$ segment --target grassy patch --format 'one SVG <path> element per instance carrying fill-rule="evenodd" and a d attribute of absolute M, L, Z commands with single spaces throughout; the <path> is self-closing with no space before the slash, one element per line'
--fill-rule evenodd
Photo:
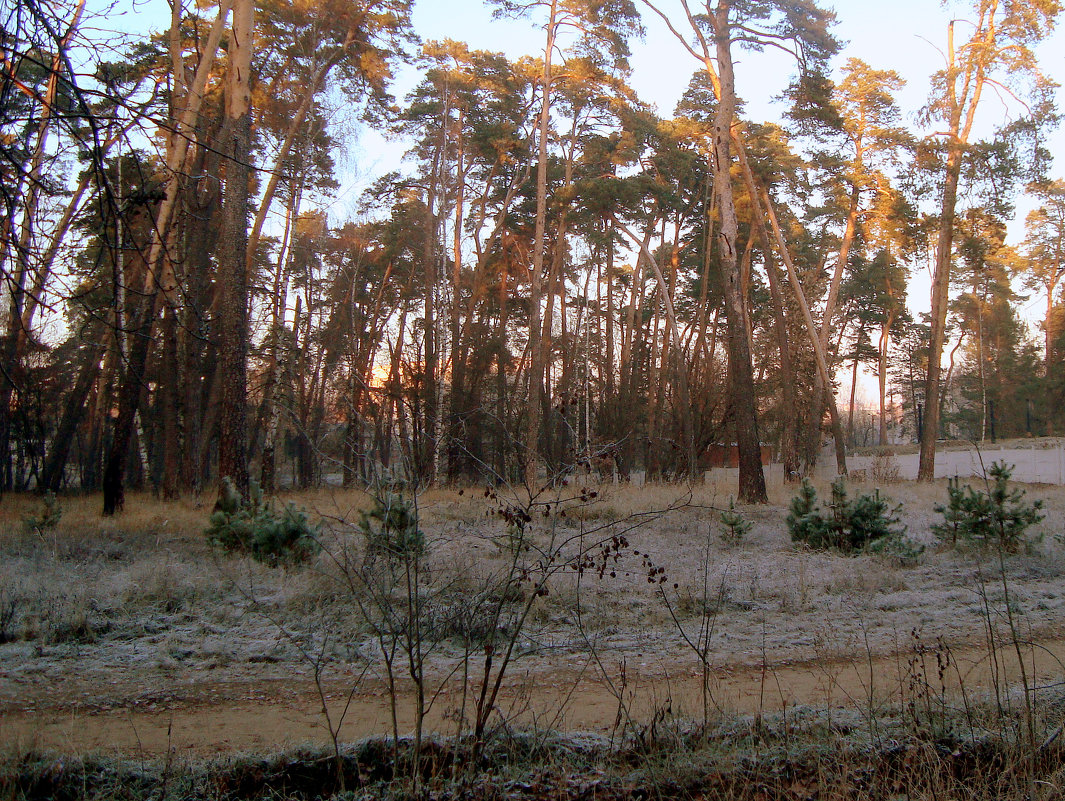
<path fill-rule="evenodd" d="M 565 798 L 626 799 L 641 798 L 755 801 L 825 798 L 924 798 L 986 800 L 1061 797 L 1055 793 L 1065 776 L 1065 750 L 1055 741 L 1030 751 L 1006 731 L 973 730 L 967 734 L 941 732 L 935 736 L 905 728 L 905 711 L 884 718 L 875 730 L 857 716 L 830 716 L 801 708 L 788 716 L 723 718 L 708 726 L 691 726 L 664 714 L 617 742 L 596 735 L 565 735 L 545 730 L 496 730 L 476 760 L 469 760 L 468 742 L 461 739 L 432 739 L 416 764 L 409 740 L 367 739 L 333 752 L 309 747 L 270 755 L 237 754 L 222 758 L 125 760 L 89 755 L 77 758 L 30 752 L 0 761 L 0 799 L 38 800 L 171 799 L 409 799 L 420 798 L 473 800 Z"/>

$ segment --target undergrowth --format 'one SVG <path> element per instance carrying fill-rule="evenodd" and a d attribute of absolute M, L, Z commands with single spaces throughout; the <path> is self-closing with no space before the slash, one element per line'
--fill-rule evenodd
<path fill-rule="evenodd" d="M 727 718 L 709 727 L 678 723 L 640 732 L 615 747 L 595 735 L 569 736 L 540 731 L 505 731 L 471 764 L 464 743 L 451 739 L 425 744 L 430 757 L 422 763 L 423 785 L 415 792 L 401 777 L 412 756 L 409 739 L 397 748 L 385 738 L 372 738 L 344 747 L 340 756 L 324 749 L 306 748 L 268 756 L 243 755 L 207 760 L 126 761 L 99 756 L 68 758 L 32 752 L 0 761 L 0 799 L 31 801 L 47 799 L 116 799 L 167 801 L 174 799 L 396 799 L 421 798 L 495 801 L 501 799 L 584 798 L 605 801 L 639 798 L 679 799 L 714 798 L 723 801 L 768 801 L 822 798 L 926 798 L 984 800 L 1061 797 L 1054 792 L 1065 777 L 1065 752 L 1058 742 L 1041 751 L 1033 762 L 1025 760 L 1019 743 L 1004 735 L 973 737 L 942 735 L 933 740 L 912 732 L 872 741 L 843 717 L 831 720 L 817 714 L 797 712 L 789 717 Z"/>
<path fill-rule="evenodd" d="M 848 498 L 845 480 L 841 477 L 832 483 L 830 500 L 826 503 L 827 511 L 820 509 L 815 488 L 805 478 L 797 494 L 792 500 L 786 522 L 792 541 L 806 545 L 816 550 L 834 550 L 844 554 L 857 554 L 868 548 L 886 550 L 890 544 L 901 547 L 906 527 L 899 528 L 900 504 L 892 508 L 876 489 L 872 494 L 860 494 L 852 500 Z"/>
<path fill-rule="evenodd" d="M 735 507 L 734 499 L 730 495 L 728 508 L 721 511 L 719 515 L 719 521 L 722 527 L 721 534 L 722 542 L 728 546 L 739 545 L 754 525 L 744 517 Z"/>
<path fill-rule="evenodd" d="M 256 560 L 272 566 L 289 565 L 303 562 L 320 551 L 317 528 L 310 523 L 306 513 L 290 503 L 278 511 L 272 502 L 265 500 L 259 486 L 253 482 L 247 500 L 243 500 L 228 477 L 223 480 L 223 490 L 204 535 L 210 544 L 230 553 L 246 553 Z"/>
<path fill-rule="evenodd" d="M 960 486 L 958 477 L 948 480 L 948 501 L 946 505 L 937 504 L 934 509 L 943 516 L 943 521 L 932 526 L 932 531 L 940 540 L 953 546 L 966 543 L 982 547 L 1000 547 L 1009 554 L 1019 550 L 1028 529 L 1042 520 L 1042 499 L 1027 503 L 1025 490 L 1009 486 L 1013 468 L 1004 462 L 995 462 L 988 469 L 984 489 L 975 489 L 970 485 Z"/>
<path fill-rule="evenodd" d="M 23 518 L 23 525 L 26 530 L 41 538 L 53 533 L 58 526 L 62 518 L 63 508 L 54 492 L 49 491 L 42 496 L 39 507 L 37 511 Z"/>

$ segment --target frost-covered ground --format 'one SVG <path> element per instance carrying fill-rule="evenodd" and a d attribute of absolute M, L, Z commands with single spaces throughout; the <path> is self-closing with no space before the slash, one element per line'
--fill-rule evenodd
<path fill-rule="evenodd" d="M 597 486 L 594 499 L 580 487 L 563 487 L 540 498 L 519 545 L 500 512 L 523 499 L 479 490 L 426 492 L 418 502 L 428 550 L 420 565 L 419 636 L 429 689 L 447 685 L 450 705 L 464 674 L 474 683 L 490 650 L 496 660 L 513 637 L 515 650 L 507 679 L 535 689 L 640 676 L 645 686 L 700 672 L 699 646 L 713 675 L 857 661 L 896 666 L 916 649 L 986 650 L 990 631 L 1004 644 L 1011 628 L 1026 640 L 1058 643 L 1065 632 L 1065 487 L 1028 486 L 1028 497 L 1046 502 L 1046 520 L 1031 530 L 1027 547 L 1001 560 L 995 553 L 939 548 L 931 533 L 936 503 L 945 501 L 945 482 L 930 487 L 905 482 L 882 486 L 881 492 L 902 505 L 901 522 L 925 551 L 911 562 L 867 554 L 849 557 L 794 548 L 786 530 L 787 501 L 795 487 L 774 487 L 771 506 L 739 508 L 753 527 L 738 545 L 724 543 L 718 510 L 728 504 L 724 490 L 711 486 Z M 35 533 L 18 522 L 34 513 L 35 500 L 7 498 L 0 544 L 0 732 L 71 715 L 131 713 L 274 703 L 315 697 L 314 672 L 333 688 L 355 681 L 367 692 L 380 693 L 386 675 L 382 647 L 397 644 L 397 673 L 404 677 L 405 576 L 364 557 L 356 512 L 370 503 L 363 493 L 320 493 L 292 499 L 322 516 L 325 551 L 306 566 L 282 571 L 210 551 L 201 535 L 209 510 L 192 500 L 165 505 L 132 497 L 126 517 L 104 522 L 90 499 L 66 500 L 63 519 L 55 530 Z"/>

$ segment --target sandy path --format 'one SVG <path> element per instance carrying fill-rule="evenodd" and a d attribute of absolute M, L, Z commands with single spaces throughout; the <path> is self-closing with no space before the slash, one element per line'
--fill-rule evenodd
<path fill-rule="evenodd" d="M 87 705 L 41 695 L 0 714 L 0 749 L 48 748 L 75 754 L 91 750 L 120 751 L 128 756 L 165 754 L 170 748 L 179 754 L 208 754 L 247 750 L 262 752 L 301 744 L 329 742 L 321 701 L 313 682 L 301 679 L 195 684 L 179 692 Z M 710 678 L 711 710 L 738 713 L 779 710 L 804 705 L 862 710 L 911 698 L 915 692 L 934 695 L 944 689 L 960 702 L 962 690 L 970 698 L 988 690 L 998 674 L 1000 686 L 1020 680 L 1016 652 L 999 651 L 997 667 L 983 646 L 951 650 L 943 680 L 940 676 L 936 652 L 883 657 L 781 663 L 766 668 L 743 666 L 716 668 Z M 610 732 L 618 718 L 621 697 L 631 719 L 641 724 L 663 708 L 688 717 L 701 718 L 703 706 L 702 678 L 696 665 L 668 666 L 661 662 L 625 667 L 626 686 L 620 688 L 621 664 L 606 662 L 613 688 L 594 665 L 569 665 L 550 672 L 514 676 L 505 687 L 497 708 L 507 719 L 559 729 Z M 339 735 L 343 741 L 391 731 L 391 717 L 387 694 L 379 681 L 363 680 L 352 695 Z M 1065 670 L 1065 639 L 1053 639 L 1025 652 L 1030 686 L 1060 684 Z M 459 686 L 449 685 L 430 710 L 427 729 L 451 732 L 463 699 Z M 352 686 L 336 684 L 325 687 L 332 720 L 338 720 Z M 399 728 L 402 734 L 413 726 L 410 697 L 405 691 L 399 703 Z"/>

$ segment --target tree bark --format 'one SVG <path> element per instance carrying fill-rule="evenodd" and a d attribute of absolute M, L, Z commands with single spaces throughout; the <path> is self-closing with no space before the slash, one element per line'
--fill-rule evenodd
<path fill-rule="evenodd" d="M 769 286 L 781 369 L 781 411 L 782 417 L 781 454 L 785 482 L 799 481 L 798 443 L 798 414 L 795 390 L 797 382 L 789 344 L 784 298 L 781 289 L 782 277 L 773 256 L 773 248 L 759 201 L 759 189 L 743 148 L 737 146 L 737 156 L 748 191 L 753 203 L 753 225 L 762 247 Z"/>
<path fill-rule="evenodd" d="M 615 220 L 615 225 L 635 244 L 641 247 L 644 256 L 652 266 L 662 297 L 667 319 L 668 330 L 673 344 L 670 348 L 670 339 L 666 339 L 663 344 L 663 350 L 669 353 L 663 353 L 663 363 L 668 357 L 670 366 L 678 385 L 678 411 L 681 417 L 684 440 L 684 471 L 690 477 L 694 475 L 696 459 L 691 408 L 691 401 L 687 371 L 682 359 L 681 338 L 674 307 L 668 285 L 660 267 L 648 247 L 646 242 L 639 239 L 625 226 Z M 758 458 L 758 471 L 761 475 L 761 458 L 759 445 Z"/>
<path fill-rule="evenodd" d="M 152 343 L 151 333 L 158 310 L 158 292 L 154 292 L 144 299 L 137 324 L 130 328 L 130 343 L 122 375 L 118 399 L 118 414 L 115 421 L 112 442 L 109 450 L 103 477 L 103 514 L 108 517 L 124 510 L 124 477 L 137 414 L 144 389 L 144 377 L 149 351 Z"/>
<path fill-rule="evenodd" d="M 75 433 L 84 413 L 87 400 L 93 385 L 101 373 L 99 361 L 103 346 L 95 344 L 97 340 L 90 335 L 89 340 L 81 355 L 82 361 L 74 386 L 68 395 L 53 438 L 44 466 L 40 484 L 40 488 L 47 491 L 57 492 L 61 489 L 68 457 L 75 438 Z"/>
<path fill-rule="evenodd" d="M 162 349 L 164 368 L 159 387 L 163 418 L 163 462 L 162 493 L 164 499 L 169 500 L 179 498 L 181 494 L 181 451 L 184 440 L 183 434 L 184 422 L 182 375 L 179 364 L 177 309 L 168 306 L 164 312 Z"/>
<path fill-rule="evenodd" d="M 753 364 L 744 322 L 745 316 L 737 249 L 738 227 L 730 169 L 732 161 L 730 146 L 735 115 L 736 98 L 731 48 L 731 24 L 729 20 L 729 6 L 719 7 L 714 16 L 715 45 L 718 71 L 718 104 L 713 127 L 713 148 L 715 160 L 714 192 L 721 217 L 720 250 L 723 272 L 733 417 L 735 422 L 739 464 L 739 499 L 741 503 L 768 503 L 761 458 L 761 446 L 758 426 L 757 397 L 753 374 Z"/>
<path fill-rule="evenodd" d="M 219 479 L 229 477 L 243 497 L 247 497 L 249 487 L 246 414 L 247 392 L 248 319 L 247 256 L 249 203 L 251 116 L 250 74 L 254 29 L 254 6 L 252 0 L 236 0 L 233 11 L 226 105 L 227 130 L 225 151 L 229 159 L 226 165 L 226 189 L 223 207 L 223 229 L 219 249 L 218 290 L 220 294 L 218 336 L 221 377 L 221 406 L 219 420 Z"/>
<path fill-rule="evenodd" d="M 831 386 L 831 377 L 829 373 L 826 355 L 796 270 L 789 254 L 768 192 L 762 187 L 761 196 L 767 213 L 792 285 L 793 291 L 803 316 L 810 341 L 814 351 L 819 376 L 826 389 Z M 846 446 L 837 406 L 833 394 L 828 389 L 827 406 L 829 411 L 835 444 L 838 475 L 847 475 L 846 456 Z M 814 406 L 814 413 L 820 414 L 820 406 Z"/>
<path fill-rule="evenodd" d="M 878 444 L 882 447 L 888 444 L 886 415 L 887 371 L 888 354 L 890 343 L 890 332 L 894 319 L 893 311 L 889 313 L 882 326 L 878 347 L 878 373 L 879 421 Z"/>
<path fill-rule="evenodd" d="M 995 16 L 999 5 L 995 3 L 982 4 L 977 29 L 967 47 L 963 48 L 963 66 L 958 68 L 954 37 L 954 20 L 948 26 L 946 85 L 947 97 L 943 100 L 948 112 L 947 150 L 935 264 L 932 283 L 931 326 L 925 393 L 925 411 L 920 447 L 918 481 L 932 482 L 935 476 L 935 456 L 941 416 L 942 362 L 949 298 L 954 223 L 965 148 L 971 133 L 987 76 L 987 59 L 993 57 L 997 46 Z"/>
<path fill-rule="evenodd" d="M 537 482 L 539 441 L 544 372 L 544 356 L 541 346 L 541 310 L 542 278 L 545 244 L 547 196 L 547 143 L 550 127 L 552 60 L 555 48 L 557 0 L 551 0 L 541 81 L 542 100 L 539 123 L 536 181 L 536 209 L 529 304 L 529 336 L 530 364 L 522 460 L 524 481 L 530 491 L 535 492 Z"/>
<path fill-rule="evenodd" d="M 954 220 L 962 162 L 961 144 L 953 139 L 948 145 L 949 150 L 937 241 L 936 262 L 933 274 L 930 342 L 925 391 L 925 407 L 920 445 L 918 481 L 930 482 L 934 480 L 936 447 L 941 415 L 942 354 L 945 343 L 945 332 L 948 307 Z"/>

